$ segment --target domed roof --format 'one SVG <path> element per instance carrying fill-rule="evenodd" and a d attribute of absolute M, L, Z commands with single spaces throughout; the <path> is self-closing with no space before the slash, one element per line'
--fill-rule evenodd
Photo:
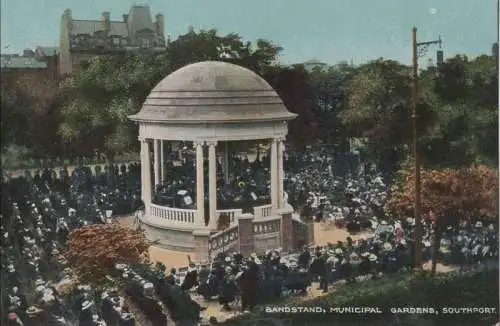
<path fill-rule="evenodd" d="M 188 65 L 174 72 L 162 80 L 151 92 L 145 101 L 140 112 L 129 117 L 135 121 L 148 121 L 194 123 L 206 122 L 221 123 L 262 121 L 287 120 L 293 119 L 297 115 L 288 111 L 280 98 L 271 86 L 262 78 L 252 71 L 237 65 L 224 62 L 206 61 Z"/>

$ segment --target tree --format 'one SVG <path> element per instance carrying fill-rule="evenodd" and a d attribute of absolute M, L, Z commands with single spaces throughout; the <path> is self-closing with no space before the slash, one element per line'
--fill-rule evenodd
<path fill-rule="evenodd" d="M 466 56 L 458 56 L 449 59 L 441 65 L 439 73 L 428 80 L 434 84 L 434 91 L 437 98 L 433 107 L 435 119 L 422 140 L 423 159 L 426 165 L 441 166 L 463 166 L 475 162 L 493 165 L 498 165 L 498 79 L 494 58 L 484 55 L 478 57 L 471 61 Z"/>
<path fill-rule="evenodd" d="M 339 114 L 344 107 L 346 95 L 344 86 L 355 71 L 356 67 L 341 63 L 330 67 L 326 71 L 323 69 L 315 69 L 310 73 L 311 85 L 315 107 L 315 113 L 318 124 L 318 132 L 324 141 L 338 146 L 342 152 L 347 150 L 348 139 L 344 126 L 339 118 Z"/>
<path fill-rule="evenodd" d="M 277 66 L 268 70 L 264 77 L 282 99 L 285 106 L 290 112 L 298 114 L 298 117 L 290 122 L 289 127 L 289 140 L 297 149 L 311 143 L 316 138 L 317 132 L 317 121 L 314 114 L 314 104 L 312 98 L 312 90 L 309 75 L 303 66 L 287 67 Z"/>
<path fill-rule="evenodd" d="M 60 140 L 55 131 L 58 123 L 58 117 L 55 109 L 57 85 L 57 80 L 40 73 L 27 73 L 23 74 L 13 73 L 2 78 L 1 84 L 2 130 L 2 149 L 9 145 L 14 145 L 26 147 L 36 156 L 45 158 L 48 157 L 55 157 L 60 151 Z"/>
<path fill-rule="evenodd" d="M 115 224 L 96 224 L 76 229 L 71 232 L 69 236 L 68 247 L 64 255 L 74 269 L 80 281 L 95 284 L 99 284 L 104 281 L 106 275 L 114 276 L 116 273 L 115 265 L 119 263 L 128 264 L 137 264 L 148 261 L 148 250 L 150 245 L 142 231 L 135 230 L 119 226 Z"/>
<path fill-rule="evenodd" d="M 345 86 L 346 97 L 344 110 L 339 113 L 339 117 L 347 129 L 351 137 L 364 138 L 368 145 L 367 157 L 381 166 L 383 170 L 390 170 L 394 168 L 393 164 L 401 160 L 401 155 L 408 151 L 404 149 L 410 142 L 411 137 L 410 84 L 409 68 L 394 61 L 380 59 L 358 67 L 354 75 L 347 82 Z"/>
<path fill-rule="evenodd" d="M 158 53 L 143 53 L 95 57 L 88 62 L 79 73 L 65 80 L 61 94 L 64 103 L 60 110 L 63 122 L 58 130 L 70 149 L 82 156 L 93 154 L 96 150 L 106 154 L 111 159 L 116 154 L 132 150 L 138 146 L 137 137 L 137 126 L 128 120 L 128 116 L 137 112 L 153 87 L 172 72 L 188 64 L 206 60 L 229 61 L 262 72 L 277 58 L 280 48 L 265 40 L 258 40 L 255 49 L 250 42 L 244 43 L 237 34 L 218 36 L 216 30 L 202 31 L 198 33 L 192 31 L 171 42 L 166 51 Z"/>
<path fill-rule="evenodd" d="M 254 44 L 248 41 L 244 42 L 240 36 L 235 33 L 231 33 L 224 36 L 219 36 L 216 29 L 200 30 L 197 34 L 194 30 L 180 36 L 174 41 L 170 43 L 167 51 L 169 60 L 171 61 L 173 70 L 176 70 L 186 65 L 197 62 L 206 61 L 224 61 L 229 62 L 243 66 L 261 75 L 271 66 L 275 63 L 282 48 L 269 41 L 262 39 L 258 39 Z"/>
<path fill-rule="evenodd" d="M 97 150 L 107 155 L 108 159 L 112 160 L 114 155 L 129 151 L 137 146 L 136 136 L 137 128 L 127 117 L 136 112 L 153 86 L 151 77 L 157 73 L 155 69 L 161 70 L 154 58 L 133 54 L 124 56 L 116 56 L 94 57 L 82 71 L 64 81 L 61 96 L 65 99 L 60 111 L 64 120 L 59 129 L 61 135 L 71 147 L 78 150 L 81 156 L 91 155 Z"/>
<path fill-rule="evenodd" d="M 435 215 L 433 247 L 434 254 L 432 258 L 432 272 L 435 273 L 441 237 L 447 226 L 452 225 L 464 220 L 470 221 L 477 218 L 498 219 L 498 170 L 479 165 L 466 168 L 456 169 L 447 168 L 439 170 L 421 169 L 421 205 L 422 213 L 427 217 Z M 400 171 L 401 182 L 397 183 L 392 187 L 386 208 L 391 214 L 402 216 L 413 213 L 414 205 L 415 187 L 414 170 L 410 165 Z"/>

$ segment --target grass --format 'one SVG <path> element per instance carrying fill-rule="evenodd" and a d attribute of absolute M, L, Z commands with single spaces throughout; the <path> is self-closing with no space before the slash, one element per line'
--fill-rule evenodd
<path fill-rule="evenodd" d="M 381 277 L 376 280 L 369 280 L 355 284 L 341 286 L 334 292 L 321 297 L 302 302 L 299 306 L 320 307 L 328 311 L 333 307 L 379 307 L 383 314 L 370 314 L 366 315 L 317 313 L 311 314 L 266 314 L 262 306 L 256 313 L 240 316 L 222 323 L 222 325 L 246 326 L 255 325 L 293 325 L 302 326 L 313 325 L 317 326 L 344 325 L 382 325 L 386 326 L 395 325 L 458 325 L 491 326 L 497 322 L 498 312 L 498 271 L 484 271 L 466 275 L 461 275 L 454 273 L 443 274 L 433 277 L 426 274 L 413 277 L 407 273 Z M 441 309 L 446 307 L 458 308 L 463 307 L 489 307 L 496 308 L 497 314 L 443 314 Z M 439 312 L 435 314 L 419 315 L 413 314 L 395 315 L 390 312 L 392 308 L 403 308 L 405 307 L 431 307 Z M 293 306 L 293 302 L 288 302 L 277 306 Z"/>

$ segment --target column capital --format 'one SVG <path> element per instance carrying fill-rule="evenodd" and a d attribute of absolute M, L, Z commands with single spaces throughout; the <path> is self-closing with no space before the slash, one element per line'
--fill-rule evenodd
<path fill-rule="evenodd" d="M 194 141 L 193 142 L 193 147 L 203 146 L 205 145 L 205 141 L 200 140 L 196 140 Z"/>
<path fill-rule="evenodd" d="M 217 141 L 206 141 L 206 144 L 210 147 L 216 147 L 217 145 Z"/>
<path fill-rule="evenodd" d="M 277 137 L 273 137 L 272 140 L 273 142 L 277 143 L 281 143 L 285 141 L 286 139 L 286 137 L 284 136 L 275 136 Z"/>

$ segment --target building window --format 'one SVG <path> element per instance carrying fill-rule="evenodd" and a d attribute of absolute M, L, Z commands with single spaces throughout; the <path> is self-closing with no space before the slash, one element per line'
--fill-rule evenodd
<path fill-rule="evenodd" d="M 149 39 L 142 39 L 142 47 L 145 48 L 149 48 L 150 46 L 150 44 Z"/>
<path fill-rule="evenodd" d="M 113 46 L 118 47 L 120 46 L 120 42 L 121 44 L 120 38 L 116 37 L 115 36 L 112 40 L 113 44 Z"/>

